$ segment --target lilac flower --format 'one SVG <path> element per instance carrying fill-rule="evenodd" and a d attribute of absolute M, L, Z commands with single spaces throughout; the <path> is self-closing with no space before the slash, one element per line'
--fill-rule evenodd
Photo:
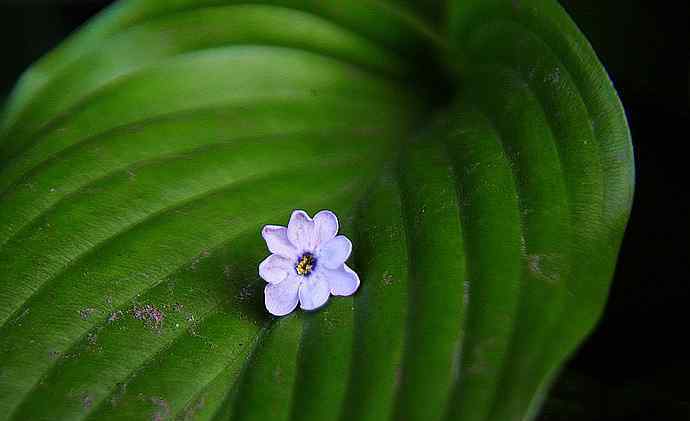
<path fill-rule="evenodd" d="M 326 303 L 330 295 L 349 296 L 358 289 L 360 282 L 358 275 L 345 264 L 351 253 L 352 245 L 349 239 L 342 235 L 336 235 L 339 227 L 337 217 L 333 212 L 326 210 L 318 212 L 312 220 L 307 213 L 301 210 L 294 210 L 287 227 L 271 225 L 265 225 L 261 231 L 271 255 L 259 264 L 259 275 L 268 283 L 265 288 L 265 304 L 268 311 L 277 316 L 285 315 L 293 311 L 299 301 L 301 309 L 310 310 L 317 309 Z"/>

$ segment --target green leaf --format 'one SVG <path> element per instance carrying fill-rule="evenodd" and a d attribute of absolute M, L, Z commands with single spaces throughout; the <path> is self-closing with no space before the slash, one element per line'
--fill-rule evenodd
<path fill-rule="evenodd" d="M 603 308 L 633 194 L 633 156 L 624 113 L 606 73 L 583 36 L 557 3 L 550 1 L 452 1 L 447 5 L 412 6 L 413 2 L 280 0 L 244 3 L 227 0 L 133 0 L 116 3 L 29 69 L 20 79 L 2 115 L 0 143 L 0 419 L 68 419 L 477 420 L 532 419 L 537 413 L 560 366 L 594 326 Z M 264 224 L 285 224 L 292 209 L 319 210 L 333 209 L 355 246 L 352 263 L 363 283 L 354 297 L 335 298 L 322 310 L 276 318 L 265 312 L 257 264 L 268 254 L 258 232 Z"/>

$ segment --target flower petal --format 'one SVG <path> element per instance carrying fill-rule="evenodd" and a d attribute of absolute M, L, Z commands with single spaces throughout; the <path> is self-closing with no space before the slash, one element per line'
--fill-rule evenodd
<path fill-rule="evenodd" d="M 313 251 L 315 247 L 314 223 L 307 213 L 301 210 L 295 210 L 292 214 L 287 229 L 287 236 L 290 242 L 297 248 L 299 253 L 306 251 Z"/>
<path fill-rule="evenodd" d="M 327 282 L 323 277 L 315 276 L 311 276 L 304 279 L 300 288 L 299 293 L 300 307 L 305 310 L 313 310 L 322 306 L 327 302 L 330 294 L 329 286 Z"/>
<path fill-rule="evenodd" d="M 319 248 L 317 258 L 318 264 L 323 265 L 329 269 L 338 269 L 349 257 L 352 250 L 352 245 L 349 239 L 343 235 L 339 235 L 326 243 Z"/>
<path fill-rule="evenodd" d="M 288 275 L 294 271 L 292 260 L 287 259 L 277 254 L 272 254 L 262 261 L 259 266 L 259 276 L 269 283 L 278 283 L 284 280 Z"/>
<path fill-rule="evenodd" d="M 360 284 L 360 280 L 357 274 L 346 265 L 344 265 L 340 268 L 335 270 L 323 269 L 319 274 L 327 280 L 331 294 L 341 296 L 348 296 L 353 294 L 358 288 Z"/>
<path fill-rule="evenodd" d="M 298 256 L 298 250 L 292 245 L 287 236 L 287 228 L 282 226 L 270 225 L 265 225 L 262 230 L 262 236 L 266 242 L 268 248 L 270 252 L 284 257 L 288 259 L 296 259 Z"/>
<path fill-rule="evenodd" d="M 266 285 L 264 292 L 265 298 L 265 306 L 270 313 L 277 316 L 282 316 L 291 312 L 296 308 L 298 301 L 298 295 L 302 278 L 296 275 L 291 274 L 282 281 L 275 284 L 270 283 Z"/>
<path fill-rule="evenodd" d="M 339 229 L 339 225 L 337 217 L 334 213 L 328 210 L 322 210 L 315 215 L 313 219 L 315 227 L 316 244 L 317 248 L 320 244 L 324 244 L 335 237 Z"/>

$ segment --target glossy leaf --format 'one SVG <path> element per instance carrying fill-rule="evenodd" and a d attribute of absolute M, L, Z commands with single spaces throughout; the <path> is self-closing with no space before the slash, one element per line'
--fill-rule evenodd
<path fill-rule="evenodd" d="M 561 364 L 592 328 L 603 308 L 632 197 L 633 175 L 631 144 L 622 108 L 610 81 L 584 37 L 555 1 L 456 1 L 422 8 L 413 2 L 277 0 L 246 3 L 229 0 L 178 1 L 140 0 L 116 3 L 24 73 L 3 111 L 0 137 L 0 415 L 1 419 L 400 420 L 505 420 L 534 418 Z M 264 224 L 285 224 L 292 209 L 323 210 L 334 210 L 355 247 L 351 262 L 363 282 L 354 297 L 334 298 L 324 309 L 276 318 L 265 312 L 257 266 L 267 254 L 259 233 Z"/>

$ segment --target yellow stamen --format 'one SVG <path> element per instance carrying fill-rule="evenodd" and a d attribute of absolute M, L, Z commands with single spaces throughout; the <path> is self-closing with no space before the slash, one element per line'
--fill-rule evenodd
<path fill-rule="evenodd" d="M 315 260 L 313 256 L 309 253 L 305 253 L 300 259 L 295 268 L 298 275 L 302 276 L 306 276 L 310 274 L 313 269 L 315 264 Z"/>

